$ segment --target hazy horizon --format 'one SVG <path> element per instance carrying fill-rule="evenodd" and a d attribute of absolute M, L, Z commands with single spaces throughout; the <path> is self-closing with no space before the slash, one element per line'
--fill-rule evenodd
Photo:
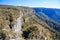
<path fill-rule="evenodd" d="M 33 7 L 38 7 L 51 8 L 59 8 L 60 10 L 60 0 L 0 0 L 0 4 L 3 5 L 9 5 L 20 6 Z"/>

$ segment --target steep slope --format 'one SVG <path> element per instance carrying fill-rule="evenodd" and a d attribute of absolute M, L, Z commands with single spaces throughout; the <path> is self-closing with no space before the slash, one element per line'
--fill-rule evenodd
<path fill-rule="evenodd" d="M 50 8 L 34 8 L 33 9 L 37 11 L 35 12 L 42 12 L 52 19 L 60 23 L 60 9 L 56 9 Z"/>
<path fill-rule="evenodd" d="M 37 16 L 38 16 L 40 19 L 44 20 L 44 22 L 46 22 L 47 24 L 56 30 L 60 32 L 60 23 L 59 22 L 57 22 L 57 20 L 59 20 L 59 19 L 56 19 L 56 21 L 55 21 L 54 17 L 52 18 L 50 17 L 50 14 L 52 16 L 55 15 L 55 18 L 56 18 L 56 16 L 58 16 L 60 14 L 54 13 L 57 12 L 59 9 L 49 9 L 49 8 L 34 8 L 35 11 Z M 55 10 L 54 12 L 53 10 Z M 59 17 L 57 17 L 57 18 L 59 18 Z M 54 14 L 57 14 L 57 15 Z M 50 10 L 51 10 L 51 11 Z"/>
<path fill-rule="evenodd" d="M 48 24 L 44 21 L 44 18 L 42 14 L 41 17 L 41 18 L 36 15 L 34 10 L 32 8 L 26 7 L 13 6 L 1 5 L 0 6 L 0 40 L 59 40 L 60 37 L 59 32 L 58 32 Z M 47 17 L 46 20 L 48 20 Z"/>

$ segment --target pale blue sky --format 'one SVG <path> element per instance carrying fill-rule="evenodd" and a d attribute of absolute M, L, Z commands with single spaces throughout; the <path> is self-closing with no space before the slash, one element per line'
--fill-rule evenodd
<path fill-rule="evenodd" d="M 11 5 L 22 6 L 35 7 L 41 7 L 54 8 L 60 8 L 60 0 L 0 0 L 0 4 Z"/>

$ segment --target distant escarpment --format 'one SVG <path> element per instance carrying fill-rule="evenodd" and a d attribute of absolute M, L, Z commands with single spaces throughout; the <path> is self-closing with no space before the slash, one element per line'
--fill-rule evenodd
<path fill-rule="evenodd" d="M 32 8 L 19 6 L 10 6 L 4 5 L 0 5 L 0 40 L 59 40 L 60 38 L 60 36 L 59 31 L 58 31 L 52 27 L 55 26 L 57 26 L 56 22 L 52 21 L 51 22 L 48 17 L 48 20 L 47 17 L 43 17 L 46 16 L 42 14 L 38 16 L 34 10 Z M 60 26 L 59 24 L 58 26 Z M 53 24 L 54 24 L 55 25 L 53 25 Z"/>

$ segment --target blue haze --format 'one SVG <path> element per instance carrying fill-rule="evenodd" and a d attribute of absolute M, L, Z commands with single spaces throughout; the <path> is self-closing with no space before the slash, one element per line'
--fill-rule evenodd
<path fill-rule="evenodd" d="M 19 6 L 23 6 L 34 7 L 40 7 L 53 8 L 60 8 L 60 0 L 0 0 L 0 4 L 11 5 Z"/>

